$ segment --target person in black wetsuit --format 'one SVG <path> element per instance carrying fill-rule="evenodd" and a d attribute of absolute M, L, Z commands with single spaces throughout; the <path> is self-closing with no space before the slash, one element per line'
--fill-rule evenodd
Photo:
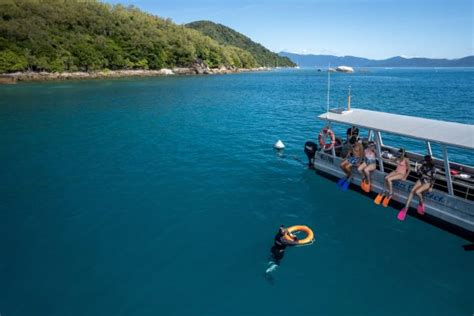
<path fill-rule="evenodd" d="M 415 194 L 418 197 L 419 203 L 417 207 L 417 211 L 420 215 L 424 215 L 425 208 L 423 194 L 432 190 L 434 185 L 436 181 L 436 171 L 435 165 L 431 156 L 426 154 L 423 161 L 417 163 L 415 170 L 416 170 L 418 178 L 417 182 L 414 185 L 409 195 L 404 208 L 401 210 L 406 213 Z"/>
<path fill-rule="evenodd" d="M 355 126 L 351 126 L 353 127 L 348 128 L 346 132 L 347 142 L 354 136 L 355 136 L 357 140 L 359 136 L 359 129 Z"/>
<path fill-rule="evenodd" d="M 315 142 L 308 141 L 305 143 L 304 150 L 304 151 L 308 159 L 308 168 L 310 169 L 314 169 L 314 160 L 316 152 L 318 149 L 317 144 L 313 143 Z"/>
<path fill-rule="evenodd" d="M 297 237 L 289 232 L 288 231 L 283 225 L 281 225 L 277 234 L 275 235 L 274 240 L 274 244 L 272 248 L 271 249 L 271 256 L 273 261 L 276 265 L 280 265 L 280 261 L 281 261 L 284 255 L 284 252 L 287 246 L 296 245 L 298 242 Z M 288 240 L 285 236 L 289 236 L 292 240 L 292 241 Z"/>

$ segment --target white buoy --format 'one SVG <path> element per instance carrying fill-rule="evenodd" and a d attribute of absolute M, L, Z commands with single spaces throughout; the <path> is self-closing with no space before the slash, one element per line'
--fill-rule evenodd
<path fill-rule="evenodd" d="M 278 150 L 281 150 L 285 148 L 285 146 L 281 140 L 279 140 L 274 144 L 274 148 Z"/>

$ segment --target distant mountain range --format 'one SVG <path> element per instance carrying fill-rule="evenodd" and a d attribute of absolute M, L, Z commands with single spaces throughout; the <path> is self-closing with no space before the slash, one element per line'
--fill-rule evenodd
<path fill-rule="evenodd" d="M 259 66 L 266 66 L 273 67 L 277 66 L 286 67 L 292 67 L 296 66 L 291 60 L 286 57 L 281 56 L 269 50 L 262 45 L 253 41 L 246 36 L 224 25 L 208 21 L 196 21 L 185 25 L 185 27 L 197 30 L 202 34 L 211 38 L 222 45 L 237 47 L 250 53 L 254 58 Z"/>
<path fill-rule="evenodd" d="M 457 59 L 441 59 L 419 58 L 406 58 L 398 56 L 382 60 L 374 60 L 365 58 L 350 56 L 345 56 L 341 57 L 330 55 L 306 55 L 284 52 L 280 52 L 279 55 L 287 57 L 297 64 L 302 67 L 326 67 L 330 64 L 332 68 L 342 65 L 354 67 L 474 67 L 474 56 L 469 56 Z"/>

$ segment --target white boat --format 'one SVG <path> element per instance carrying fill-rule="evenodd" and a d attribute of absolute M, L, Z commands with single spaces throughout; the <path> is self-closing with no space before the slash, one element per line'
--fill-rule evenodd
<path fill-rule="evenodd" d="M 377 169 L 371 173 L 371 192 L 372 196 L 384 191 L 385 176 L 396 168 L 395 163 L 389 158 L 397 154 L 398 148 L 384 144 L 383 135 L 390 134 L 423 142 L 425 146 L 426 153 L 424 154 L 406 151 L 407 156 L 412 162 L 422 161 L 425 154 L 431 155 L 437 170 L 436 180 L 432 191 L 424 194 L 425 215 L 423 218 L 472 240 L 474 240 L 474 167 L 460 163 L 450 162 L 448 154 L 448 148 L 456 148 L 469 151 L 468 157 L 474 158 L 474 125 L 451 122 L 359 109 L 351 109 L 351 94 L 349 89 L 347 109 L 330 109 L 330 70 L 328 72 L 327 111 L 318 117 L 327 123 L 328 129 L 340 124 L 350 127 L 354 126 L 367 133 L 362 139 L 366 141 L 374 141 L 377 149 Z M 318 173 L 326 176 L 340 178 L 345 176 L 344 172 L 339 168 L 343 159 L 333 145 L 329 151 L 322 148 L 315 152 L 305 145 L 305 151 L 309 150 L 315 156 L 310 163 Z M 411 190 L 418 178 L 412 167 L 411 171 L 406 181 L 393 181 L 393 191 L 392 200 L 401 204 L 405 204 Z M 352 189 L 361 184 L 361 175 L 353 169 Z M 439 146 L 442 153 L 439 158 L 433 155 L 432 144 Z M 411 203 L 410 207 L 416 207 L 414 199 Z"/>
<path fill-rule="evenodd" d="M 347 66 L 338 66 L 335 70 L 338 72 L 349 73 L 353 73 L 354 71 L 355 70 L 351 67 Z"/>
<path fill-rule="evenodd" d="M 320 115 L 319 119 L 327 122 L 329 126 L 340 124 L 350 127 L 355 126 L 367 133 L 364 140 L 373 140 L 377 146 L 377 168 L 372 174 L 372 196 L 384 190 L 384 177 L 396 168 L 395 163 L 389 159 L 384 158 L 383 152 L 396 154 L 398 148 L 383 144 L 383 135 L 390 134 L 425 142 L 426 154 L 433 156 L 432 144 L 437 144 L 442 150 L 442 157 L 433 157 L 437 172 L 436 181 L 432 191 L 425 193 L 425 218 L 433 218 L 456 229 L 456 231 L 474 238 L 474 167 L 458 163 L 450 162 L 448 155 L 448 148 L 459 148 L 467 150 L 471 153 L 470 157 L 474 157 L 474 125 L 470 125 L 380 112 L 350 108 L 346 110 L 330 110 Z M 336 154 L 336 150 L 332 148 L 329 152 L 321 149 L 315 154 L 314 167 L 319 174 L 340 178 L 345 176 L 339 166 L 343 159 Z M 393 181 L 393 200 L 404 204 L 417 178 L 413 167 L 407 181 Z M 406 151 L 411 162 L 422 161 L 424 154 Z M 354 177 L 352 183 L 353 188 L 361 182 L 361 177 L 357 170 L 353 170 Z M 454 177 L 451 170 L 463 170 Z M 412 201 L 412 207 L 416 207 L 416 201 Z"/>

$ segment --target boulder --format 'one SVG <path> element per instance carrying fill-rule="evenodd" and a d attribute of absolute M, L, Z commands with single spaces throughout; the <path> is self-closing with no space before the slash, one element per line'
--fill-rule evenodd
<path fill-rule="evenodd" d="M 163 75 L 173 75 L 174 73 L 171 69 L 163 68 L 164 69 L 160 69 L 158 72 L 158 74 Z"/>
<path fill-rule="evenodd" d="M 202 60 L 200 59 L 196 59 L 195 63 L 189 68 L 193 69 L 196 74 L 208 74 L 210 73 L 210 69 L 206 63 Z"/>
<path fill-rule="evenodd" d="M 17 81 L 17 77 L 8 75 L 0 75 L 0 84 L 15 84 Z"/>
<path fill-rule="evenodd" d="M 195 73 L 194 69 L 188 68 L 176 67 L 172 69 L 172 71 L 173 73 L 179 75 L 184 75 L 195 74 Z"/>

